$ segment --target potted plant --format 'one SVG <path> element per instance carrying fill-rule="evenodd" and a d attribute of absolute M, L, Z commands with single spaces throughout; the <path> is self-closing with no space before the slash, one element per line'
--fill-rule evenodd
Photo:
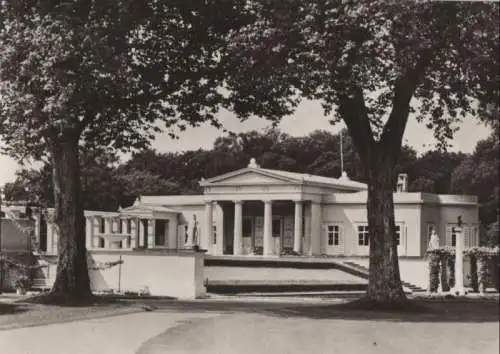
<path fill-rule="evenodd" d="M 15 286 L 16 292 L 19 295 L 23 295 L 27 293 L 25 292 L 29 289 L 31 282 L 28 276 L 24 275 L 20 275 L 16 280 L 14 286 Z"/>

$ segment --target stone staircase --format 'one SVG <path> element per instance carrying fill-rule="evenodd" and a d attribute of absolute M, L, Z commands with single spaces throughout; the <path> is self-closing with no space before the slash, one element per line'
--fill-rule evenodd
<path fill-rule="evenodd" d="M 247 257 L 207 256 L 204 261 L 206 269 L 206 282 L 207 292 L 212 294 L 245 296 L 249 295 L 256 296 L 267 296 L 271 297 L 280 296 L 335 297 L 358 296 L 366 291 L 367 283 L 363 272 L 345 265 L 338 261 L 329 259 L 327 260 L 308 257 Z M 314 276 L 308 278 L 300 271 L 328 272 L 328 276 L 324 275 Z"/>
<path fill-rule="evenodd" d="M 343 263 L 348 266 L 353 268 L 365 274 L 366 279 L 368 278 L 369 270 L 366 266 L 361 265 L 351 261 L 344 261 Z M 408 289 L 409 290 L 413 293 L 420 293 L 428 291 L 418 286 L 402 280 L 401 282 L 404 288 Z"/>

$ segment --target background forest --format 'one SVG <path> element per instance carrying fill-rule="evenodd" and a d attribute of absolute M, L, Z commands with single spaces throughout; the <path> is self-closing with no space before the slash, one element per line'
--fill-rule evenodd
<path fill-rule="evenodd" d="M 126 162 L 105 149 L 81 151 L 82 173 L 82 183 L 85 209 L 111 211 L 131 205 L 138 195 L 200 194 L 199 181 L 247 166 L 253 156 L 262 167 L 334 177 L 339 177 L 341 173 L 340 158 L 340 135 L 324 131 L 316 131 L 304 137 L 293 137 L 272 129 L 265 131 L 253 131 L 237 134 L 229 134 L 217 138 L 210 150 L 195 150 L 171 153 L 163 153 L 153 150 L 147 150 L 133 155 Z M 423 192 L 443 194 L 469 194 L 478 196 L 480 204 L 481 244 L 498 244 L 499 143 L 497 134 L 493 133 L 486 139 L 479 142 L 472 154 L 437 151 L 429 151 L 420 156 L 409 146 L 404 147 L 394 174 L 408 173 L 410 192 Z M 12 201 L 28 201 L 49 207 L 53 206 L 53 197 L 51 168 L 47 164 L 40 169 L 28 169 L 20 170 L 15 181 L 4 186 L 5 199 Z M 351 179 L 364 182 L 365 178 L 362 165 L 348 134 L 344 130 L 343 137 L 344 168 Z"/>

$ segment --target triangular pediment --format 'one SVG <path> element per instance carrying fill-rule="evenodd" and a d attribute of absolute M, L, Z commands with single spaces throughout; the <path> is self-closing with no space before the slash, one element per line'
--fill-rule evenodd
<path fill-rule="evenodd" d="M 298 181 L 292 178 L 281 177 L 268 172 L 261 171 L 257 169 L 244 169 L 209 179 L 202 182 L 202 186 L 215 185 L 241 185 L 264 184 L 276 184 L 293 183 L 297 183 Z"/>

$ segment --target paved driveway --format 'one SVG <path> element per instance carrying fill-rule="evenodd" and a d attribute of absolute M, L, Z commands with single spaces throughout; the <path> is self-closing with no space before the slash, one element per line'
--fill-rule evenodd
<path fill-rule="evenodd" d="M 43 326 L 0 331 L 0 353 L 11 354 L 134 354 L 143 342 L 162 333 L 167 329 L 181 324 L 191 320 L 217 316 L 217 314 L 211 313 L 206 314 L 165 312 L 143 312 L 133 314 L 97 319 L 55 324 Z"/>
<path fill-rule="evenodd" d="M 388 354 L 420 354 L 465 353 L 498 354 L 499 342 L 498 323 L 444 323 L 378 321 L 364 320 L 322 319 L 276 317 L 259 314 L 239 314 L 214 317 L 195 321 L 166 331 L 162 334 L 148 341 L 142 345 L 137 354 L 206 354 L 210 353 L 225 354 L 253 354 L 257 353 L 294 354 L 312 353 L 317 354 L 373 353 Z"/>
<path fill-rule="evenodd" d="M 199 301 L 195 302 L 160 302 L 154 312 L 142 312 L 103 318 L 0 331 L 0 353 L 17 354 L 165 354 L 172 353 L 263 354 L 270 353 L 281 354 L 312 353 L 316 354 L 357 353 L 398 353 L 419 354 L 465 353 L 497 354 L 499 345 L 498 302 L 442 302 L 430 303 L 427 311 L 420 313 L 391 313 L 346 309 L 341 306 L 320 304 L 248 303 Z"/>

